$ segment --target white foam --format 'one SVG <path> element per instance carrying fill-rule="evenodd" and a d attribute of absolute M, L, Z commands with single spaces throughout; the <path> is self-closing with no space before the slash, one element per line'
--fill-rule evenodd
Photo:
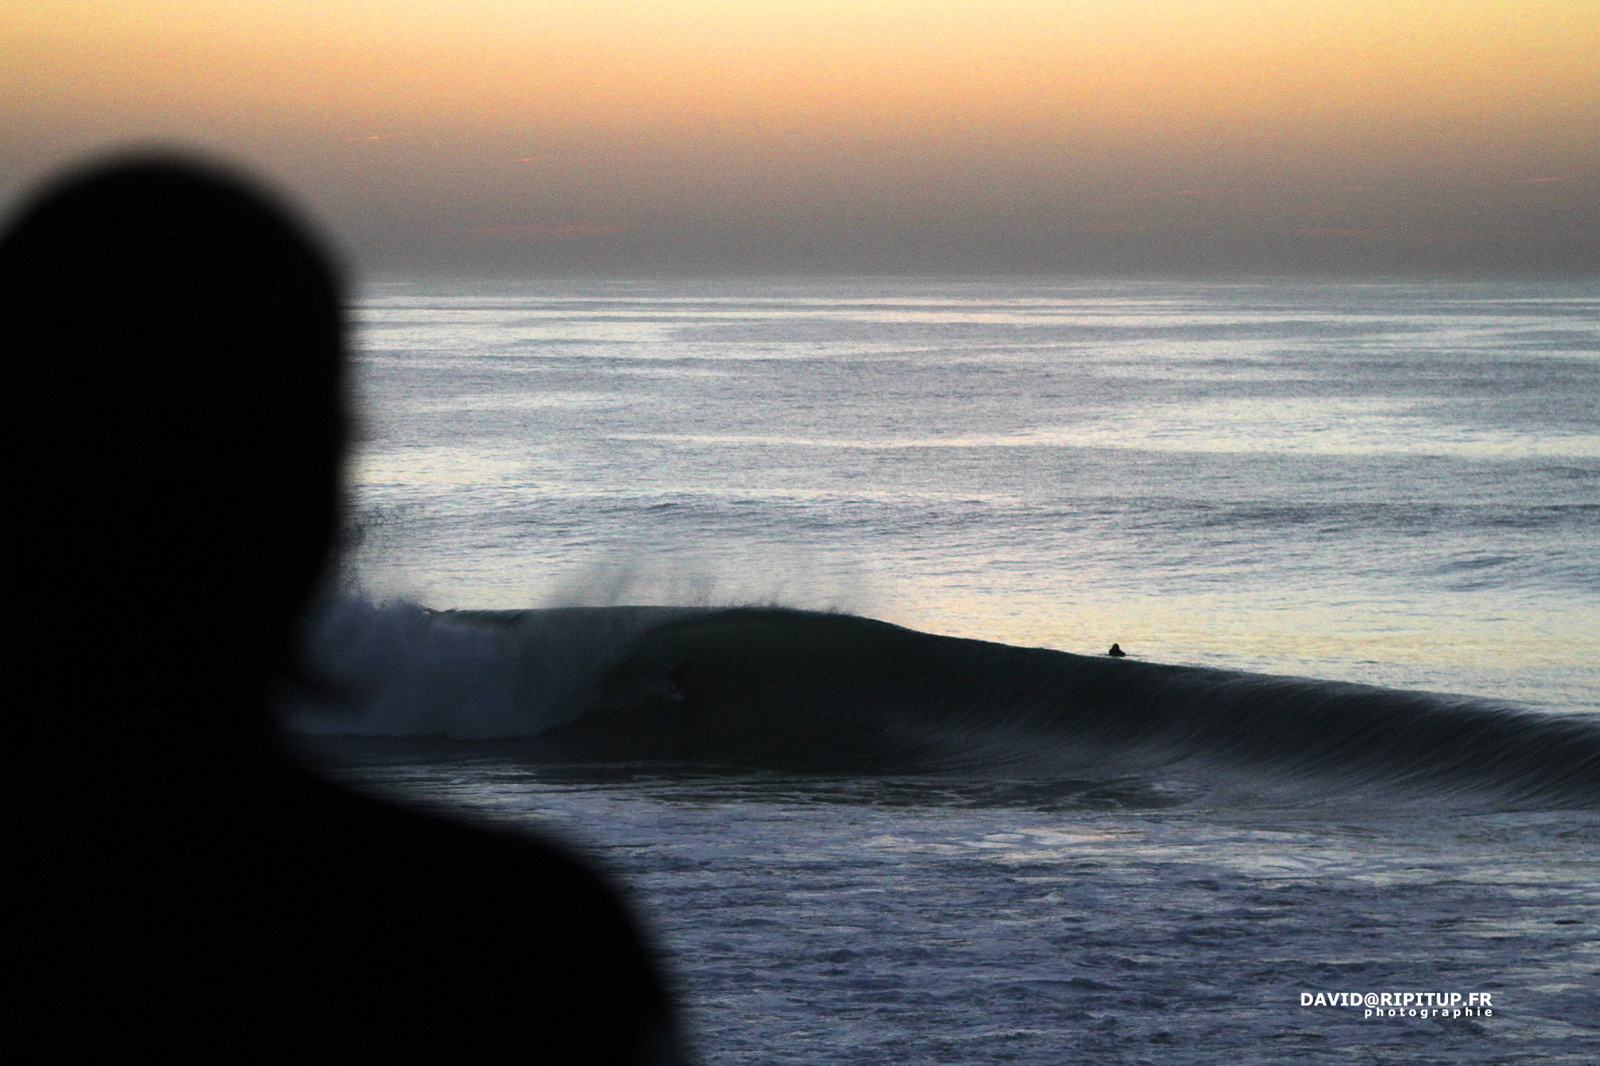
<path fill-rule="evenodd" d="M 298 704 L 285 715 L 290 729 L 319 735 L 428 736 L 474 739 L 536 736 L 581 714 L 588 705 L 585 697 L 635 636 L 683 613 L 669 609 L 641 608 L 631 611 L 530 611 L 492 615 L 434 611 L 406 601 L 377 605 L 360 598 L 331 600 L 309 628 L 306 643 L 310 674 L 333 690 L 333 697 Z"/>

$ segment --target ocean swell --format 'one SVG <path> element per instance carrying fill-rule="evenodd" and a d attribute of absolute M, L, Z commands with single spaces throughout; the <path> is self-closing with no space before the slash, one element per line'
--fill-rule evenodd
<path fill-rule="evenodd" d="M 328 612 L 312 637 L 314 668 L 345 699 L 301 707 L 288 715 L 291 728 L 320 734 L 518 739 L 530 759 L 589 762 L 645 761 L 828 772 L 906 772 L 1001 769 L 1026 776 L 1203 768 L 1247 777 L 1419 790 L 1488 793 L 1520 803 L 1600 808 L 1600 722 L 1464 697 L 1082 655 L 925 634 L 861 617 L 773 608 L 573 608 L 504 612 L 435 612 L 412 606 L 345 602 Z"/>

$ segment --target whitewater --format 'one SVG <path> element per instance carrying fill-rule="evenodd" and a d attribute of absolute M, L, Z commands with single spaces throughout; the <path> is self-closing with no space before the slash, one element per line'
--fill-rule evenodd
<path fill-rule="evenodd" d="M 682 1002 L 695 1055 L 705 1062 L 1591 1062 L 1600 1050 L 1600 479 L 1600 285 L 1592 282 L 1202 282 L 1027 279 L 396 281 L 369 285 L 356 306 L 359 435 L 342 572 L 306 632 L 308 686 L 284 708 L 290 743 L 353 787 L 566 840 L 616 879 L 657 945 Z"/>

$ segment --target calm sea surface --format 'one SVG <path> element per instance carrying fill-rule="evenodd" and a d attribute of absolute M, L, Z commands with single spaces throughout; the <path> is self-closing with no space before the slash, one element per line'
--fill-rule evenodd
<path fill-rule="evenodd" d="M 347 582 L 391 618 L 427 608 L 778 604 L 862 614 L 931 632 L 1088 653 L 1118 642 L 1135 658 L 1478 695 L 1558 712 L 1600 713 L 1600 284 L 829 280 L 378 283 L 357 304 L 362 441 L 350 469 L 358 527 Z M 1595 812 L 1468 809 L 1447 798 L 1254 797 L 1248 780 L 1211 792 L 1160 779 L 1047 782 L 730 773 L 683 767 L 555 769 L 439 742 L 432 750 L 344 752 L 342 773 L 364 787 L 561 834 L 624 882 L 682 992 L 697 1054 L 707 1062 L 1594 1061 L 1600 1037 L 1600 827 Z M 1492 994 L 1493 1016 L 1365 1018 L 1360 1007 L 1301 1006 L 1302 992 Z M 464 669 L 434 647 L 419 674 Z"/>

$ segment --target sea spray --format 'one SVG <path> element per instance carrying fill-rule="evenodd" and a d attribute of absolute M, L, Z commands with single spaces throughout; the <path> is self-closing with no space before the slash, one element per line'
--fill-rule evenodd
<path fill-rule="evenodd" d="M 306 634 L 308 669 L 320 696 L 291 707 L 285 719 L 290 728 L 313 735 L 428 736 L 469 739 L 537 736 L 591 709 L 596 685 L 625 645 L 640 632 L 682 615 L 682 610 L 667 608 L 562 608 L 515 612 L 441 612 L 405 602 L 378 603 L 344 596 L 326 604 Z"/>

